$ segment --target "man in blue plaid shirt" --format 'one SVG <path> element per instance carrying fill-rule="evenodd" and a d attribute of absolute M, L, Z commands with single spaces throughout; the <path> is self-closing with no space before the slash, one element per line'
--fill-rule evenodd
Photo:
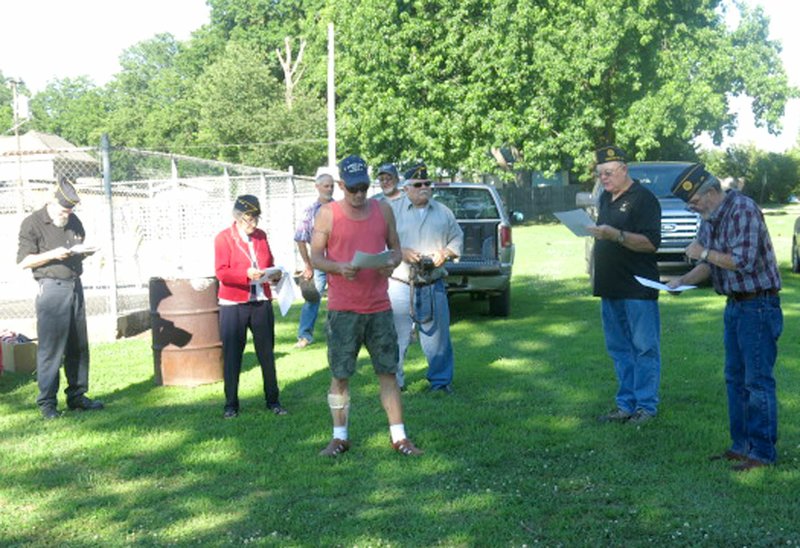
<path fill-rule="evenodd" d="M 672 189 L 674 195 L 687 202 L 689 208 L 702 216 L 703 220 L 696 240 L 686 250 L 687 257 L 699 262 L 690 272 L 669 284 L 673 288 L 683 284 L 696 284 L 710 277 L 716 292 L 727 297 L 724 319 L 725 377 L 727 388 L 729 423 L 732 446 L 721 454 L 712 456 L 712 460 L 735 461 L 734 470 L 745 471 L 775 463 L 777 456 L 777 398 L 773 370 L 777 356 L 777 342 L 784 326 L 779 294 L 781 282 L 774 250 L 761 210 L 753 200 L 737 191 L 723 192 L 718 180 L 707 172 L 702 164 L 694 164 L 683 173 Z"/>
<path fill-rule="evenodd" d="M 312 343 L 315 324 L 319 313 L 321 295 L 325 290 L 327 283 L 326 273 L 312 267 L 310 259 L 309 248 L 315 217 L 321 206 L 332 201 L 334 186 L 334 181 L 339 177 L 336 168 L 321 167 L 317 171 L 315 178 L 315 186 L 318 193 L 318 198 L 304 210 L 303 216 L 297 227 L 294 239 L 301 257 L 304 263 L 304 268 L 299 277 L 306 282 L 313 282 L 317 294 L 314 298 L 306 299 L 301 310 L 297 339 L 296 348 L 301 349 Z"/>

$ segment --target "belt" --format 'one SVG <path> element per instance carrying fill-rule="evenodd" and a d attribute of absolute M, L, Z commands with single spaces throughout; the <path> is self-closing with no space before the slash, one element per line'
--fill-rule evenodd
<path fill-rule="evenodd" d="M 422 287 L 435 284 L 437 282 L 442 278 L 440 278 L 427 283 L 415 282 L 414 285 L 416 287 Z M 405 280 L 395 277 L 391 277 L 389 278 L 393 280 L 402 283 L 406 285 L 411 285 L 410 281 Z"/>
<path fill-rule="evenodd" d="M 729 299 L 735 302 L 739 302 L 751 300 L 758 298 L 773 296 L 777 296 L 780 290 L 772 288 L 772 289 L 763 290 L 754 292 L 733 292 L 729 295 Z"/>

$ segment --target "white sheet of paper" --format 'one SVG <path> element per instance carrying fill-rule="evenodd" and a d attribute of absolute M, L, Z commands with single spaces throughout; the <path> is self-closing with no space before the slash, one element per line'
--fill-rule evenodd
<path fill-rule="evenodd" d="M 381 268 L 387 266 L 388 263 L 391 257 L 391 251 L 387 250 L 380 253 L 365 253 L 357 250 L 351 263 L 354 267 L 362 268 Z"/>
<path fill-rule="evenodd" d="M 554 212 L 555 217 L 577 236 L 584 237 L 591 236 L 586 227 L 592 227 L 596 226 L 595 222 L 592 220 L 584 209 L 569 210 L 571 211 Z"/>
<path fill-rule="evenodd" d="M 283 277 L 275 284 L 273 293 L 277 295 L 277 300 L 282 317 L 286 315 L 295 299 L 296 291 L 294 282 L 288 271 L 282 266 L 276 267 L 271 267 L 266 269 L 264 275 L 260 278 L 256 280 L 251 280 L 251 285 L 266 283 L 270 283 L 269 277 L 277 272 L 281 272 Z"/>
<path fill-rule="evenodd" d="M 659 290 L 671 292 L 681 292 L 692 289 L 698 287 L 694 285 L 682 285 L 675 288 L 670 288 L 665 284 L 652 280 L 638 276 L 634 276 L 637 281 L 644 286 Z"/>
<path fill-rule="evenodd" d="M 71 254 L 92 254 L 98 251 L 100 249 L 97 247 L 84 244 L 77 244 L 68 249 Z"/>
<path fill-rule="evenodd" d="M 286 316 L 292 304 L 295 300 L 296 293 L 294 280 L 287 270 L 281 267 L 283 274 L 282 278 L 277 284 L 275 288 L 280 312 L 282 316 Z"/>

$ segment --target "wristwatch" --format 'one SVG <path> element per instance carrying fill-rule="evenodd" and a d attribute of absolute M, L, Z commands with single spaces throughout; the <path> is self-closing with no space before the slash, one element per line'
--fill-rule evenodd
<path fill-rule="evenodd" d="M 709 253 L 709 248 L 708 250 L 707 248 L 703 250 L 699 256 L 699 260 L 702 261 L 707 261 L 707 260 Z"/>
<path fill-rule="evenodd" d="M 619 232 L 619 236 L 617 237 L 616 241 L 618 244 L 622 244 L 624 242 L 625 238 L 625 236 L 624 231 L 620 230 Z"/>

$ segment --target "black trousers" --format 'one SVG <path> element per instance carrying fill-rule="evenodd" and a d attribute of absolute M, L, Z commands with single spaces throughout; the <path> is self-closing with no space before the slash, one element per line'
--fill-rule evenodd
<path fill-rule="evenodd" d="M 80 279 L 64 280 L 45 278 L 39 281 L 39 291 L 36 302 L 38 342 L 37 359 L 37 375 L 39 394 L 36 401 L 39 406 L 56 405 L 59 386 L 59 370 L 63 360 L 67 386 L 65 392 L 69 403 L 88 391 L 89 354 L 84 295 Z"/>
<path fill-rule="evenodd" d="M 258 301 L 254 302 L 220 306 L 220 334 L 223 349 L 225 408 L 239 410 L 238 388 L 244 348 L 246 344 L 248 327 L 252 333 L 256 354 L 261 367 L 265 398 L 268 406 L 279 404 L 279 391 L 277 383 L 274 354 L 274 315 L 271 301 Z"/>

